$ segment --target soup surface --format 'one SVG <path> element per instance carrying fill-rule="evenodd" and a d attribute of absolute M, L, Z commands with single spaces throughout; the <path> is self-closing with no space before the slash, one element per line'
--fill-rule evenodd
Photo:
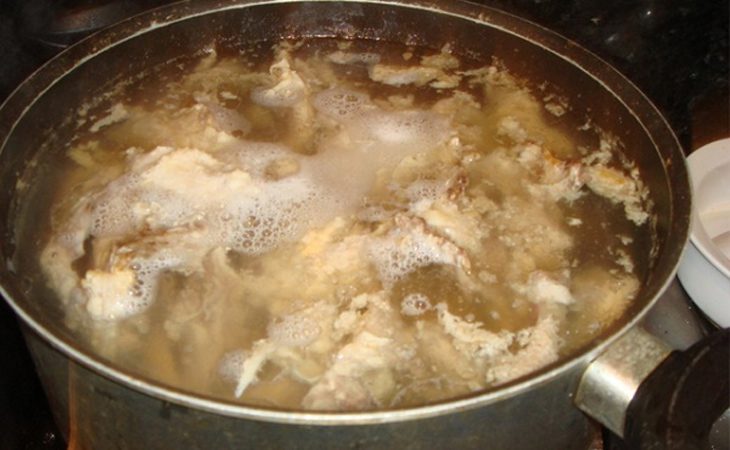
<path fill-rule="evenodd" d="M 240 53 L 211 50 L 193 65 L 127 86 L 103 115 L 81 110 L 77 120 L 87 128 L 69 147 L 67 170 L 59 180 L 40 259 L 46 279 L 63 303 L 67 323 L 79 330 L 101 356 L 120 366 L 179 388 L 253 405 L 310 410 L 371 410 L 424 404 L 488 389 L 540 370 L 579 349 L 618 319 L 638 291 L 642 274 L 635 270 L 636 242 L 646 235 L 650 211 L 638 171 L 621 156 L 616 140 L 584 123 L 581 140 L 570 135 L 580 124 L 565 124 L 561 117 L 571 108 L 565 100 L 530 89 L 496 63 L 485 67 L 459 58 L 446 47 L 438 51 L 368 42 L 318 39 L 265 45 Z"/>

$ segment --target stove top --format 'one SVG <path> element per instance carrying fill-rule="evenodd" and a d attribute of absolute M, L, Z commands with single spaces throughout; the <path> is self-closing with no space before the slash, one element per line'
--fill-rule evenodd
<path fill-rule="evenodd" d="M 499 8 L 530 20 L 564 35 L 592 51 L 616 67 L 644 91 L 667 118 L 687 152 L 715 139 L 730 136 L 728 36 L 729 21 L 728 2 L 685 0 L 615 0 L 608 5 L 604 0 L 484 0 L 472 2 Z M 0 101 L 4 98 L 27 76 L 49 58 L 73 41 L 122 16 L 166 3 L 171 0 L 6 0 L 0 4 Z M 48 406 L 11 309 L 0 301 L 0 353 L 6 357 L 4 367 L 0 372 L 0 449 L 64 449 L 65 445 L 53 422 Z M 693 310 L 679 284 L 675 281 L 645 324 L 655 334 L 669 335 L 672 323 L 683 327 L 684 336 L 674 336 L 678 347 L 697 339 L 697 332 L 708 325 Z M 606 448 L 620 448 L 620 443 L 606 444 Z"/>

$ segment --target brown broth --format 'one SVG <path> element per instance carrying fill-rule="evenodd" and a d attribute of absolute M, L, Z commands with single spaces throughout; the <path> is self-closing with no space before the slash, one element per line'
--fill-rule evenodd
<path fill-rule="evenodd" d="M 241 403 L 291 409 L 358 410 L 419 405 L 492 388 L 537 371 L 572 354 L 617 321 L 637 291 L 643 274 L 631 267 L 647 227 L 627 218 L 628 204 L 644 208 L 641 183 L 609 152 L 598 162 L 587 157 L 598 149 L 588 149 L 567 131 L 572 128 L 547 112 L 518 79 L 501 69 L 433 50 L 372 42 L 313 39 L 295 43 L 263 44 L 247 52 L 221 48 L 195 62 L 170 68 L 153 80 L 144 79 L 127 87 L 119 102 L 120 118 L 100 127 L 101 115 L 70 145 L 69 159 L 50 182 L 57 194 L 47 213 L 50 224 L 38 255 L 49 284 L 66 306 L 66 321 L 80 329 L 97 353 L 119 366 L 189 391 L 232 400 L 235 387 L 242 389 Z M 334 87 L 363 100 L 350 114 L 323 100 Z M 422 68 L 426 82 L 400 84 L 372 81 L 378 70 L 393 70 L 395 79 L 411 79 Z M 634 188 L 630 199 L 602 195 L 589 181 Z M 86 227 L 81 254 L 71 250 L 76 221 Z M 258 195 L 280 206 L 250 206 L 245 197 Z M 406 298 L 425 298 L 415 313 L 402 305 Z M 252 168 L 263 155 L 273 155 L 259 174 Z M 169 218 L 177 201 L 185 204 L 176 222 Z M 179 180 L 153 178 L 157 173 L 183 174 Z M 332 63 L 334 52 L 351 62 Z M 238 222 L 235 238 L 228 221 Z"/>

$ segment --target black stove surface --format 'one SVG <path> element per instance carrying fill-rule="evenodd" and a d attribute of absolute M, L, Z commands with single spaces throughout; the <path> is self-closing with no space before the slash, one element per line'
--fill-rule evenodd
<path fill-rule="evenodd" d="M 616 67 L 646 93 L 667 118 L 687 152 L 715 139 L 730 136 L 728 88 L 729 70 L 728 30 L 730 22 L 727 0 L 617 0 L 610 2 L 602 0 L 483 0 L 474 2 L 496 7 L 526 18 L 566 36 L 592 51 Z M 6 97 L 24 78 L 67 44 L 124 12 L 128 13 L 171 2 L 167 0 L 74 0 L 68 1 L 32 0 L 3 0 L 0 5 L 0 101 Z M 0 449 L 64 449 L 65 444 L 54 424 L 44 395 L 12 312 L 5 302 L 0 302 L 0 353 L 5 358 L 0 374 Z"/>

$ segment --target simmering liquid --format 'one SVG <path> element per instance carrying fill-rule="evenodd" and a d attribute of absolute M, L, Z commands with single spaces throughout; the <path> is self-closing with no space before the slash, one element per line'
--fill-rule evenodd
<path fill-rule="evenodd" d="M 173 386 L 254 405 L 310 410 L 369 410 L 425 404 L 499 386 L 549 366 L 584 345 L 619 318 L 639 289 L 641 274 L 633 267 L 650 212 L 638 171 L 618 154 L 614 139 L 597 131 L 592 142 L 577 142 L 561 119 L 569 105 L 565 102 L 541 101 L 504 69 L 463 60 L 445 48 L 440 51 L 375 43 L 315 39 L 264 46 L 242 53 L 212 51 L 181 73 L 131 86 L 103 115 L 78 114 L 88 129 L 68 149 L 68 164 L 49 215 L 51 227 L 39 258 L 48 283 L 63 304 L 68 324 L 78 328 L 99 354 L 117 364 Z"/>

